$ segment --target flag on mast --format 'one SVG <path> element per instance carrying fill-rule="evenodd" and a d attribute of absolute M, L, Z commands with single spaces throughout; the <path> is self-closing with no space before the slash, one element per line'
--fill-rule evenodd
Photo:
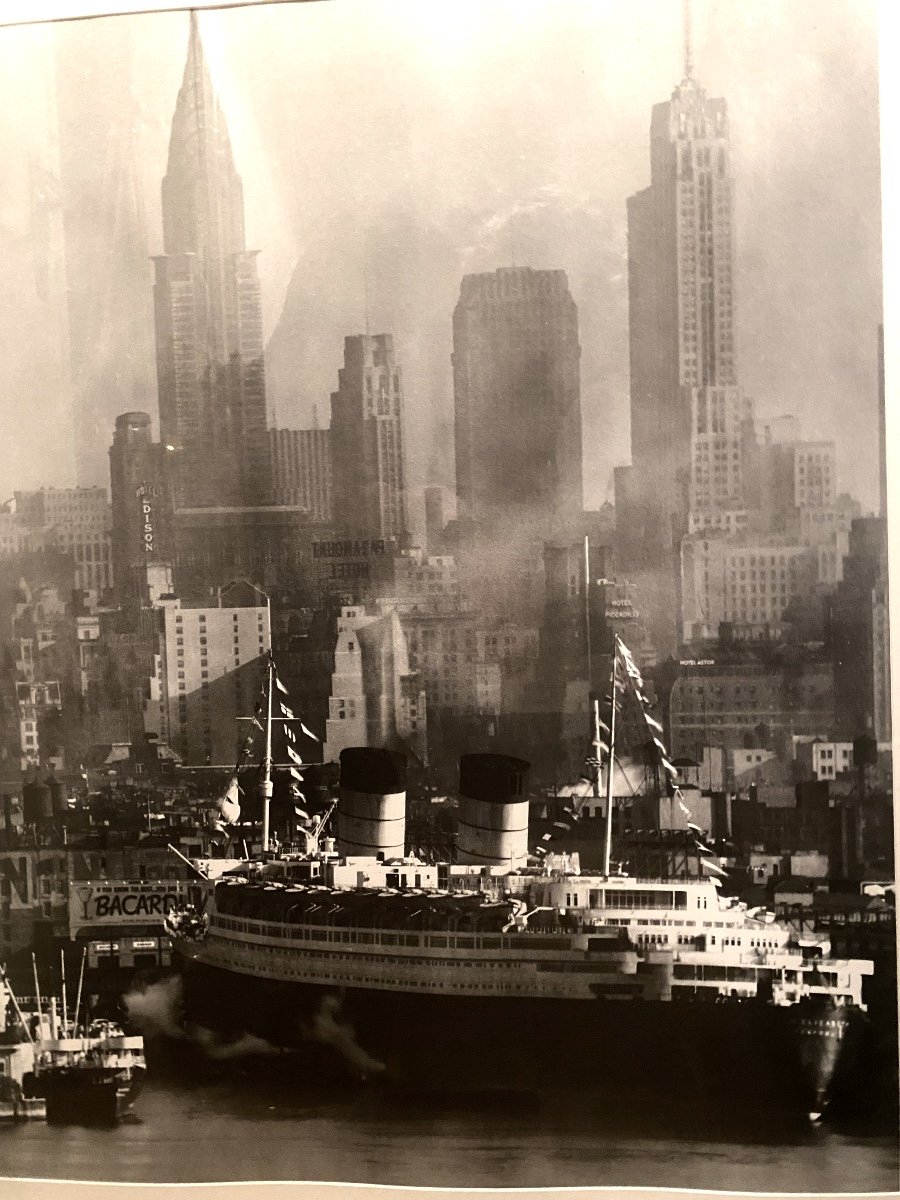
<path fill-rule="evenodd" d="M 227 824 L 236 824 L 240 816 L 240 810 L 238 777 L 235 772 L 229 781 L 226 790 L 216 803 L 222 820 Z"/>

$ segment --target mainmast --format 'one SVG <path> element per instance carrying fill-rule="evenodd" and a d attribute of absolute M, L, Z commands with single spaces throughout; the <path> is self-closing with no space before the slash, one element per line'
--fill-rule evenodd
<path fill-rule="evenodd" d="M 603 863 L 603 874 L 606 879 L 610 876 L 613 816 L 613 781 L 615 756 L 617 665 L 619 641 L 615 634 L 613 648 L 611 678 L 611 694 L 609 742 L 607 762 L 606 797 L 606 820 Z M 599 765 L 599 704 L 595 700 L 595 738 L 598 743 L 597 754 Z M 600 768 L 598 764 L 597 778 L 599 787 Z"/>
<path fill-rule="evenodd" d="M 265 750 L 260 772 L 259 793 L 262 804 L 262 851 L 264 856 L 269 849 L 270 804 L 273 793 L 272 772 L 272 704 L 274 681 L 274 661 L 270 653 L 268 662 L 266 691 L 267 705 L 265 732 Z"/>

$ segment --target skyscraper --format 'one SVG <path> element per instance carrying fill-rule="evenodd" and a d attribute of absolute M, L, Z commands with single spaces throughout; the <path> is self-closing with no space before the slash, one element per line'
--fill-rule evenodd
<path fill-rule="evenodd" d="M 383 334 L 375 336 L 359 335 L 345 338 L 344 365 L 339 371 L 339 388 L 331 397 L 332 509 L 336 532 L 361 538 L 405 541 L 409 532 L 405 478 L 403 422 L 403 393 L 400 367 L 395 358 L 392 335 Z"/>
<path fill-rule="evenodd" d="M 65 247 L 65 271 L 77 479 L 82 486 L 106 483 L 105 452 L 109 428 L 124 406 L 144 408 L 155 385 L 148 233 L 140 168 L 141 137 L 144 120 L 134 83 L 134 29 L 129 21 L 61 22 L 54 26 L 57 123 L 59 134 L 59 188 Z"/>
<path fill-rule="evenodd" d="M 733 194 L 727 106 L 723 99 L 712 99 L 694 78 L 688 29 L 683 78 L 668 102 L 654 105 L 651 122 L 651 185 L 628 199 L 628 235 L 632 463 L 631 496 L 639 508 L 639 540 L 651 559 L 667 551 L 686 526 L 686 509 L 742 508 L 742 441 L 752 417 L 751 405 L 738 391 L 734 339 Z"/>
<path fill-rule="evenodd" d="M 301 430 L 269 429 L 273 490 L 276 504 L 295 505 L 308 513 L 311 520 L 322 523 L 330 523 L 332 515 L 332 471 L 330 430 L 314 428 Z"/>
<path fill-rule="evenodd" d="M 267 503 L 271 493 L 260 294 L 255 255 L 245 244 L 242 183 L 234 164 L 227 128 L 203 55 L 196 17 L 192 12 L 187 62 L 172 124 L 167 172 L 162 185 L 164 255 L 156 257 L 155 308 L 161 440 L 177 450 L 177 499 L 181 507 L 246 506 Z"/>
<path fill-rule="evenodd" d="M 580 382 L 577 308 L 569 292 L 565 271 L 522 268 L 464 276 L 453 322 L 453 350 L 458 518 L 482 534 L 499 534 L 510 528 L 540 537 L 551 536 L 579 519 L 583 509 Z"/>

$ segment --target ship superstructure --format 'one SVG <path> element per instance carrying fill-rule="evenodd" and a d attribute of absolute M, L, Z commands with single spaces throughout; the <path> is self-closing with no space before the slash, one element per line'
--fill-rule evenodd
<path fill-rule="evenodd" d="M 573 999 L 618 998 L 724 1000 L 766 999 L 783 1006 L 818 997 L 840 1006 L 863 1008 L 862 983 L 872 969 L 868 961 L 827 959 L 828 944 L 800 948 L 787 929 L 720 895 L 708 880 L 665 881 L 583 875 L 569 856 L 553 856 L 542 872 L 431 866 L 409 860 L 390 862 L 325 854 L 317 862 L 279 860 L 247 874 L 225 875 L 211 889 L 205 907 L 209 931 L 190 953 L 207 963 L 283 981 L 329 981 L 343 987 L 361 986 L 454 994 L 557 996 Z"/>

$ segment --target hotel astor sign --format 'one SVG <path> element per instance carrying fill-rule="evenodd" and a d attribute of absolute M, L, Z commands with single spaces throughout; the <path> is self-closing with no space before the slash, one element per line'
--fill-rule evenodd
<path fill-rule="evenodd" d="M 69 890 L 69 917 L 70 933 L 74 936 L 76 930 L 96 927 L 147 926 L 161 926 L 167 913 L 173 909 L 184 895 L 184 885 L 176 880 L 156 881 L 72 881 Z"/>

